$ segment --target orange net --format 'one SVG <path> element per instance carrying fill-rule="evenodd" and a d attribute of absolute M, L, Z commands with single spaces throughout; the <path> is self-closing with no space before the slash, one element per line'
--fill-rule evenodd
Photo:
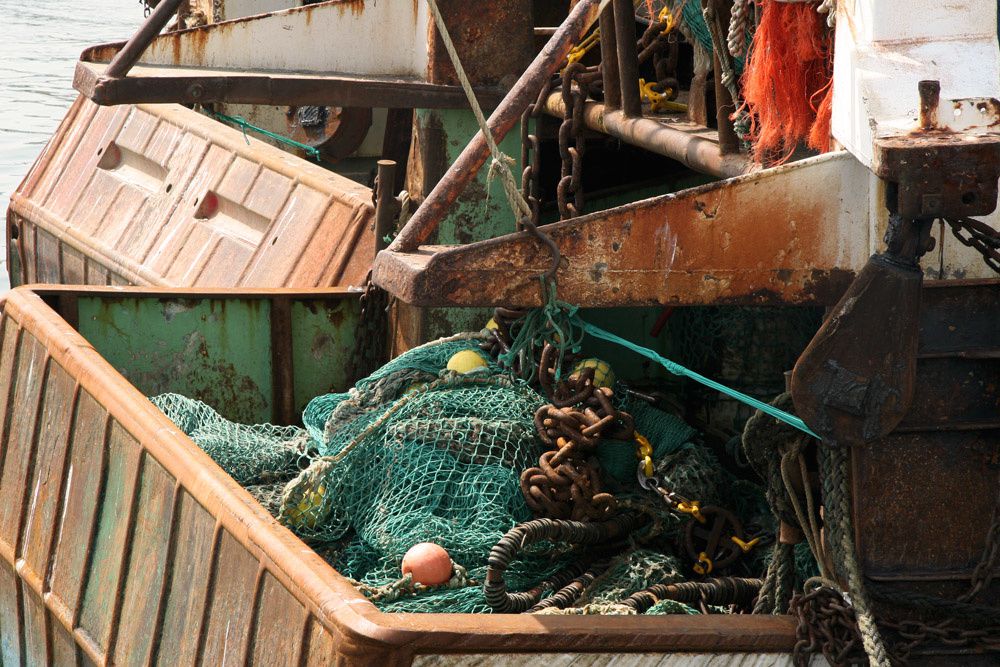
<path fill-rule="evenodd" d="M 818 14 L 813 3 L 786 3 L 773 0 L 761 0 L 760 22 L 754 35 L 749 60 L 742 79 L 745 108 L 750 114 L 750 135 L 756 160 L 770 164 L 780 164 L 788 159 L 799 143 L 807 141 L 809 146 L 821 151 L 829 150 L 832 94 L 832 40 L 823 15 Z"/>

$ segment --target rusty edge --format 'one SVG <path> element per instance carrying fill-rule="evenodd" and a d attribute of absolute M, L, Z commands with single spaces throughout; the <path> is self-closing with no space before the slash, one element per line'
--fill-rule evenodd
<path fill-rule="evenodd" d="M 282 296 L 276 296 L 271 299 L 270 324 L 270 336 L 273 385 L 272 390 L 272 405 L 277 423 L 288 424 L 298 423 L 298 418 L 295 413 L 294 392 L 294 370 L 293 365 L 291 303 L 289 299 Z"/>
<path fill-rule="evenodd" d="M 606 652 L 610 651 L 789 652 L 795 643 L 795 621 L 789 616 L 716 616 L 602 617 L 600 624 L 585 618 L 529 615 L 419 614 L 387 614 L 380 612 L 314 552 L 266 512 L 257 502 L 102 358 L 92 346 L 43 302 L 41 295 L 85 293 L 91 296 L 200 296 L 206 298 L 350 298 L 345 289 L 307 292 L 283 289 L 252 290 L 101 289 L 40 285 L 12 290 L 0 302 L 0 309 L 49 350 L 50 357 L 76 379 L 108 412 L 162 466 L 294 596 L 334 635 L 372 650 L 400 650 L 410 653 L 466 653 L 479 651 Z"/>
<path fill-rule="evenodd" d="M 105 73 L 107 77 L 116 78 L 125 77 L 151 43 L 159 34 L 176 12 L 184 0 L 163 0 L 156 5 L 154 10 L 136 32 L 121 49 L 110 63 Z"/>

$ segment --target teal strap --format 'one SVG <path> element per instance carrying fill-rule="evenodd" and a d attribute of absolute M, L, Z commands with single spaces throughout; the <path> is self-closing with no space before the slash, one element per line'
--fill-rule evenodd
<path fill-rule="evenodd" d="M 741 402 L 751 406 L 785 423 L 818 439 L 819 437 L 798 417 L 781 410 L 769 404 L 721 384 L 669 360 L 650 349 L 640 346 L 591 324 L 580 320 L 585 332 L 594 337 L 618 344 L 631 350 L 660 364 L 672 374 L 689 378 L 703 385 L 716 390 Z"/>
<path fill-rule="evenodd" d="M 243 130 L 245 136 L 247 130 L 266 136 L 278 142 L 301 149 L 310 157 L 318 162 L 320 161 L 320 151 L 316 148 L 270 131 L 252 124 L 244 118 L 239 116 L 230 116 L 216 112 L 212 114 L 216 119 L 230 123 L 239 127 Z"/>

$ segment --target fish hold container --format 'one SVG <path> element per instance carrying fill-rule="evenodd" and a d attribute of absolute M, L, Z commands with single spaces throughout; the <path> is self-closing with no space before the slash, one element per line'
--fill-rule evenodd
<path fill-rule="evenodd" d="M 18 189 L 12 195 L 7 217 L 8 264 L 13 285 L 38 282 L 63 284 L 246 287 L 319 287 L 363 284 L 374 253 L 374 212 L 371 189 L 179 105 L 131 105 L 101 107 L 80 96 Z"/>
<path fill-rule="evenodd" d="M 352 385 L 360 314 L 360 296 L 346 291 L 185 291 L 44 287 L 18 288 L 5 296 L 0 319 L 0 427 L 3 467 L 0 476 L 0 643 L 2 664 L 323 665 L 518 665 L 523 664 L 790 665 L 796 625 L 792 617 L 739 615 L 583 616 L 382 613 L 314 551 L 283 526 L 145 397 L 170 390 L 203 400 L 234 421 L 290 423 L 309 398 Z"/>

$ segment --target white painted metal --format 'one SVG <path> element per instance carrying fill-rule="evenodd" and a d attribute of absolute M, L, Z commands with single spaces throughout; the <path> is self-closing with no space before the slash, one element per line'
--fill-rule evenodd
<path fill-rule="evenodd" d="M 1000 53 L 997 42 L 997 4 L 978 0 L 841 0 L 838 5 L 835 53 L 833 115 L 833 136 L 867 166 L 873 165 L 873 143 L 876 138 L 909 132 L 917 127 L 919 103 L 917 84 L 921 79 L 940 80 L 942 105 L 941 121 L 952 119 L 950 99 L 1000 97 Z M 976 124 L 965 124 L 968 130 Z"/>
<path fill-rule="evenodd" d="M 297 7 L 303 4 L 297 0 L 223 0 L 221 4 L 223 9 L 222 15 L 226 20 L 230 20 Z"/>
<path fill-rule="evenodd" d="M 331 73 L 425 80 L 427 74 L 429 23 L 427 3 L 408 0 L 381 0 L 377 2 L 351 2 L 338 0 L 213 24 L 190 31 L 156 37 L 139 62 L 147 64 L 170 65 L 294 73 Z"/>
<path fill-rule="evenodd" d="M 979 134 L 995 131 L 988 125 L 997 120 L 991 112 L 981 112 L 983 98 L 1000 98 L 1000 52 L 997 41 L 997 5 L 983 0 L 839 0 L 835 44 L 834 90 L 832 127 L 834 138 L 868 168 L 873 167 L 874 143 L 877 138 L 908 133 L 919 126 L 918 81 L 927 79 L 941 82 L 941 98 L 938 113 L 939 124 L 960 133 Z M 993 275 L 978 253 L 960 244 L 947 230 L 934 229 L 939 246 L 921 262 L 929 278 L 985 278 Z M 882 241 L 887 221 L 884 185 L 871 174 L 868 190 L 869 247 L 872 253 L 884 248 Z M 996 228 L 1000 225 L 1000 213 L 983 219 Z"/>

